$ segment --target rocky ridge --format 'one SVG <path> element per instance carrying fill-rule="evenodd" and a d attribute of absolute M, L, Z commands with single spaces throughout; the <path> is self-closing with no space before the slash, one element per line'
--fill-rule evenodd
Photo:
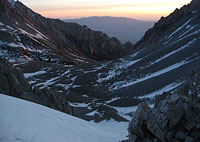
<path fill-rule="evenodd" d="M 66 23 L 60 20 L 56 19 L 52 19 L 46 18 L 34 12 L 19 1 L 11 2 L 7 0 L 1 0 L 0 3 L 0 34 L 1 46 L 5 42 L 7 46 L 16 47 L 20 47 L 17 52 L 15 48 L 15 52 L 19 53 L 22 57 L 24 54 L 30 58 L 28 59 L 45 61 L 47 60 L 53 62 L 69 64 L 74 65 L 90 62 L 97 61 L 103 61 L 112 60 L 124 56 L 126 51 L 126 44 L 122 44 L 120 41 L 115 38 L 110 38 L 105 34 L 101 32 L 96 32 L 89 29 L 88 27 L 79 25 L 74 23 Z M 43 60 L 44 56 L 48 59 Z M 36 54 L 33 58 L 32 54 Z"/>
<path fill-rule="evenodd" d="M 198 0 L 192 0 L 190 4 L 186 5 L 185 5 L 179 9 L 178 8 L 173 11 L 169 16 L 165 17 L 161 17 L 161 18 L 152 28 L 147 31 L 140 41 L 139 41 L 133 46 L 136 48 L 143 48 L 146 46 L 159 43 L 157 42 L 163 40 L 164 40 L 169 33 L 169 36 L 172 31 L 177 29 L 177 27 L 179 28 L 181 23 L 184 22 L 186 23 L 187 22 L 189 23 L 191 21 L 186 21 L 184 20 L 188 18 L 187 17 L 199 11 L 200 5 L 200 1 Z M 181 29 L 182 28 L 178 29 L 181 30 Z M 178 31 L 179 30 L 175 31 L 178 32 Z M 173 36 L 175 34 L 174 32 Z M 169 37 L 172 38 L 174 37 Z M 194 16 L 193 18 L 195 18 Z"/>

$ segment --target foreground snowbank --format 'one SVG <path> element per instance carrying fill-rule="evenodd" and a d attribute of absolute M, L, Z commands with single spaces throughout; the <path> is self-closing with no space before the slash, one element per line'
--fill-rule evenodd
<path fill-rule="evenodd" d="M 1 94 L 0 95 L 0 141 L 5 142 L 23 141 L 24 142 L 53 142 L 57 141 L 62 142 L 116 142 L 120 140 L 111 132 L 109 133 L 94 124 L 74 117 L 43 106 L 15 98 Z"/>

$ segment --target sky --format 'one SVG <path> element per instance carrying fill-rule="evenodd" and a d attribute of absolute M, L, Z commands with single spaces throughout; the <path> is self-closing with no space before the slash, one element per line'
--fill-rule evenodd
<path fill-rule="evenodd" d="M 179 8 L 186 4 L 187 4 L 192 1 L 190 0 L 18 0 L 22 2 L 30 8 L 37 12 L 46 17 L 52 18 L 69 19 L 85 17 L 96 16 L 104 16 L 125 17 L 134 18 L 139 20 L 152 21 L 160 19 L 161 16 L 167 16 L 177 8 Z"/>

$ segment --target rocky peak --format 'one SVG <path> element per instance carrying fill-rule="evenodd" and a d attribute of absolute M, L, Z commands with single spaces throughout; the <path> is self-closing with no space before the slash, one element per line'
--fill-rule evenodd
<path fill-rule="evenodd" d="M 143 47 L 157 43 L 166 37 L 169 33 L 173 33 L 175 29 L 173 28 L 177 27 L 177 29 L 186 23 L 189 22 L 190 18 L 198 17 L 200 10 L 200 4 L 199 0 L 192 0 L 190 4 L 186 5 L 179 9 L 178 8 L 173 11 L 169 16 L 165 17 L 161 17 L 161 19 L 156 23 L 155 24 L 153 28 L 149 29 L 138 43 L 136 43 L 135 48 L 143 48 Z"/>

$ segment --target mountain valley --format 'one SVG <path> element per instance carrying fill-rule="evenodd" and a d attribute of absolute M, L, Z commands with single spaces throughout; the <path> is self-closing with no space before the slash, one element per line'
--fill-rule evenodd
<path fill-rule="evenodd" d="M 117 38 L 110 38 L 102 32 L 93 31 L 86 26 L 81 26 L 74 23 L 66 23 L 60 20 L 45 18 L 29 9 L 19 1 L 5 0 L 0 0 L 0 58 L 0 66 L 1 64 L 0 73 L 0 93 L 31 101 L 58 110 L 88 121 L 101 123 L 101 122 L 113 120 L 117 123 L 129 123 L 140 103 L 146 103 L 150 108 L 154 108 L 157 95 L 168 93 L 186 92 L 186 94 L 194 94 L 198 96 L 200 94 L 198 87 L 193 90 L 182 91 L 190 82 L 190 77 L 194 70 L 198 69 L 200 65 L 200 0 L 194 0 L 189 4 L 177 9 L 167 17 L 163 17 L 150 29 L 145 34 L 134 46 L 129 42 L 123 44 Z M 194 79 L 199 79 L 197 75 Z"/>

